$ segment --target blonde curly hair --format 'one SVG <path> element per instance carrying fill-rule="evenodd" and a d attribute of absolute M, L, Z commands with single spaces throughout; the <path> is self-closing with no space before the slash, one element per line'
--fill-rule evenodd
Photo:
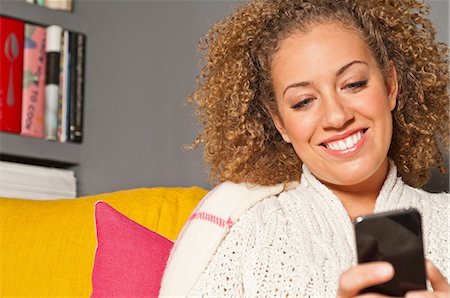
<path fill-rule="evenodd" d="M 302 163 L 290 144 L 284 142 L 274 125 L 269 111 L 277 112 L 275 98 L 272 88 L 270 68 L 271 58 L 277 50 L 279 42 L 294 32 L 303 31 L 320 22 L 339 22 L 356 30 L 368 44 L 382 72 L 387 76 L 389 60 L 394 63 L 397 71 L 399 88 L 396 108 L 393 112 L 393 136 L 388 156 L 393 159 L 403 180 L 410 185 L 421 188 L 430 178 L 430 168 L 437 167 L 445 173 L 444 161 L 439 147 L 448 148 L 449 141 L 448 88 L 448 46 L 435 40 L 435 29 L 428 18 L 429 8 L 417 0 L 264 0 L 244 4 L 231 15 L 213 26 L 202 40 L 200 47 L 205 53 L 204 66 L 198 78 L 198 87 L 189 100 L 196 104 L 196 116 L 203 127 L 192 147 L 204 144 L 204 159 L 210 166 L 210 181 L 214 184 L 227 180 L 235 182 L 246 182 L 263 185 L 283 183 L 300 179 Z"/>

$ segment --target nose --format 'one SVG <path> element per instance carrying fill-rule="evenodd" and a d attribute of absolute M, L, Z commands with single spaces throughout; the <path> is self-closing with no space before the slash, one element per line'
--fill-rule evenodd
<path fill-rule="evenodd" d="M 345 103 L 345 101 L 336 94 L 331 94 L 333 95 L 329 96 L 322 101 L 324 105 L 323 107 L 322 124 L 323 128 L 327 129 L 338 129 L 343 127 L 350 121 L 354 118 L 354 116 L 350 109 Z"/>

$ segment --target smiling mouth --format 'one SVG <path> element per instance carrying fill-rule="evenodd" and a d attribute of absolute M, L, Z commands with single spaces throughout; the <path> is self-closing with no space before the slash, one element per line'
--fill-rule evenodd
<path fill-rule="evenodd" d="M 351 135 L 347 136 L 347 137 L 340 140 L 324 143 L 320 144 L 330 150 L 335 151 L 344 151 L 354 147 L 362 138 L 367 129 L 363 129 L 358 131 Z"/>

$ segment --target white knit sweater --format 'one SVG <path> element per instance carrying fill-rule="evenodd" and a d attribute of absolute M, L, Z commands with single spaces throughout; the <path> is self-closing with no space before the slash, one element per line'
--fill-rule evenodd
<path fill-rule="evenodd" d="M 304 167 L 301 182 L 298 187 L 262 201 L 243 214 L 220 245 L 206 268 L 191 290 L 189 296 L 222 297 L 335 297 L 338 285 L 338 279 L 341 273 L 356 263 L 355 243 L 352 223 L 339 199 Z M 449 194 L 430 194 L 406 185 L 397 176 L 396 167 L 391 165 L 387 178 L 376 201 L 375 212 L 411 207 L 417 208 L 422 213 L 424 235 L 425 257 L 434 262 L 448 280 L 450 271 L 449 256 L 449 225 Z"/>

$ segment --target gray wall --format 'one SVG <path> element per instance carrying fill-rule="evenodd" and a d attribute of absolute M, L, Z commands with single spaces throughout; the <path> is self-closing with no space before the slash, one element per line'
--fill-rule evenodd
<path fill-rule="evenodd" d="M 227 13 L 232 3 L 221 1 L 213 2 L 191 1 L 176 2 L 154 1 L 83 1 L 77 2 L 76 11 L 85 17 L 88 36 L 88 54 L 86 108 L 86 138 L 81 151 L 80 186 L 83 194 L 146 186 L 186 186 L 197 185 L 208 188 L 206 169 L 202 166 L 201 153 L 183 150 L 183 145 L 193 142 L 197 130 L 192 107 L 185 106 L 185 98 L 193 91 L 198 70 L 199 59 L 196 50 L 199 38 L 213 22 Z"/>
<path fill-rule="evenodd" d="M 188 151 L 183 149 L 183 145 L 192 143 L 198 131 L 192 107 L 185 105 L 185 98 L 193 92 L 199 68 L 198 39 L 206 32 L 210 25 L 231 11 L 236 1 L 98 1 L 74 0 L 75 8 L 73 13 L 54 11 L 28 4 L 22 1 L 0 0 L 0 11 L 6 14 L 46 24 L 58 24 L 68 29 L 87 33 L 87 47 L 84 125 L 85 130 L 84 141 L 67 159 L 79 161 L 80 166 L 76 167 L 79 184 L 79 195 L 84 195 L 140 187 L 163 186 L 188 186 L 197 185 L 209 189 L 207 169 L 203 166 L 200 151 Z M 62 147 L 49 146 L 36 140 L 22 141 L 14 136 L 2 135 L 3 148 L 7 148 L 9 153 L 19 146 L 37 146 L 50 153 L 37 154 L 45 158 L 56 155 Z M 19 150 L 27 156 L 29 151 Z"/>
<path fill-rule="evenodd" d="M 186 186 L 197 185 L 208 189 L 207 170 L 202 164 L 200 152 L 184 151 L 182 145 L 192 142 L 198 129 L 195 123 L 192 107 L 185 106 L 185 99 L 194 89 L 200 58 L 196 51 L 199 38 L 213 22 L 228 14 L 236 5 L 237 1 L 113 1 L 75 0 L 75 11 L 70 14 L 32 6 L 19 1 L 0 0 L 0 12 L 48 24 L 60 24 L 66 28 L 87 33 L 87 51 L 85 121 L 85 139 L 78 151 L 80 166 L 76 168 L 79 181 L 80 195 L 92 194 L 139 187 L 166 186 Z M 439 28 L 439 38 L 448 43 L 448 0 L 433 0 L 431 13 Z M 448 190 L 448 176 L 434 178 L 428 190 Z"/>

